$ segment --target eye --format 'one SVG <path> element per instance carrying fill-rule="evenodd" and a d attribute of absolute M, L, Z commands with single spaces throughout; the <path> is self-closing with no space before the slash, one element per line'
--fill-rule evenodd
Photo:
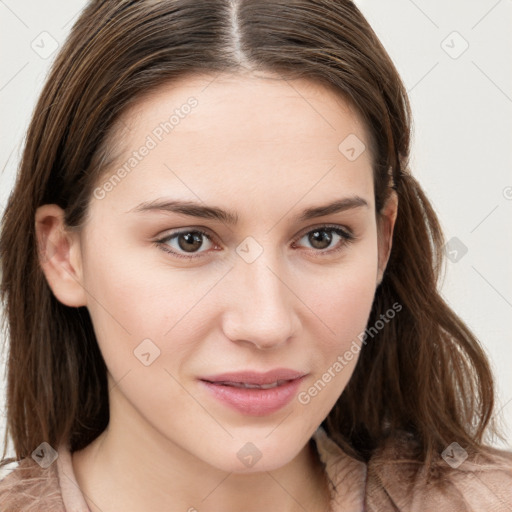
<path fill-rule="evenodd" d="M 214 243 L 213 238 L 210 234 L 200 229 L 189 228 L 168 235 L 154 242 L 154 244 L 162 250 L 175 256 L 180 258 L 191 259 L 199 257 L 209 249 L 218 246 Z M 341 250 L 347 245 L 357 239 L 351 232 L 338 226 L 324 225 L 311 230 L 302 235 L 293 242 L 294 248 L 300 240 L 305 239 L 310 245 L 310 249 L 317 255 L 329 255 L 337 252 Z M 205 250 L 201 251 L 205 244 L 205 239 L 207 242 Z"/>
<path fill-rule="evenodd" d="M 209 234 L 204 231 L 197 229 L 188 229 L 177 232 L 155 241 L 155 244 L 164 251 L 172 254 L 175 256 L 189 259 L 197 257 L 196 253 L 200 254 L 207 251 L 198 251 L 204 244 L 205 238 L 211 246 L 215 246 L 212 239 Z"/>
<path fill-rule="evenodd" d="M 331 254 L 337 252 L 342 249 L 347 245 L 355 240 L 355 236 L 347 230 L 337 226 L 324 225 L 308 231 L 294 242 L 294 246 L 299 241 L 305 239 L 315 253 L 324 254 L 322 253 Z"/>

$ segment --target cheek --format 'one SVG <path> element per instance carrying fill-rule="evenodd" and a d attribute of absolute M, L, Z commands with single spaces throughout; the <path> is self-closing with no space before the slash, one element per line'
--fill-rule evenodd
<path fill-rule="evenodd" d="M 84 264 L 85 286 L 88 291 L 88 309 L 91 316 L 96 337 L 108 369 L 116 381 L 130 371 L 132 380 L 139 371 L 149 370 L 142 360 L 154 361 L 152 368 L 160 366 L 170 367 L 169 361 L 185 358 L 194 351 L 200 322 L 205 316 L 205 304 L 201 301 L 219 278 L 215 271 L 200 279 L 191 278 L 191 274 L 179 269 L 172 269 L 150 261 L 142 262 L 133 251 L 126 253 L 111 245 L 102 252 L 90 251 Z M 131 257 L 120 257 L 119 254 L 131 254 Z M 147 378 L 149 372 L 145 372 L 143 379 Z"/>
<path fill-rule="evenodd" d="M 355 368 L 361 350 L 363 346 L 362 341 L 370 313 L 375 293 L 377 266 L 377 245 L 375 240 L 369 239 L 340 264 L 323 272 L 323 280 L 303 279 L 305 284 L 307 280 L 309 294 L 305 295 L 307 290 L 303 288 L 301 293 L 308 298 L 307 302 L 314 314 L 309 316 L 309 331 L 315 341 L 315 347 L 312 356 L 314 375 L 298 398 L 300 403 L 309 411 L 316 410 L 315 416 L 325 417 L 329 412 L 345 388 Z"/>
<path fill-rule="evenodd" d="M 134 339 L 150 337 L 161 338 L 192 310 L 222 274 L 216 270 L 206 273 L 194 273 L 185 268 L 173 268 L 165 264 L 165 256 L 159 249 L 148 246 L 143 248 L 118 246 L 113 242 L 102 252 L 90 251 L 84 260 L 85 286 L 89 293 L 88 309 L 103 329 L 111 328 Z"/>
<path fill-rule="evenodd" d="M 301 296 L 307 298 L 307 304 L 315 314 L 310 318 L 318 323 L 317 332 L 325 333 L 325 349 L 328 353 L 337 350 L 341 349 L 362 331 L 364 331 L 370 312 L 375 293 L 377 272 L 377 244 L 375 239 L 369 238 L 359 243 L 338 265 L 324 268 L 321 274 L 317 273 L 313 276 L 304 276 L 298 279 Z"/>

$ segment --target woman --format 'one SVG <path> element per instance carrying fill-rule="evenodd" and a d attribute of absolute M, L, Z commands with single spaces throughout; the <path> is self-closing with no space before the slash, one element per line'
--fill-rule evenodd
<path fill-rule="evenodd" d="M 493 381 L 488 362 L 476 338 L 436 291 L 444 240 L 432 206 L 408 170 L 410 111 L 405 89 L 392 62 L 363 16 L 351 2 L 182 1 L 91 2 L 75 25 L 55 63 L 34 114 L 17 181 L 3 219 L 0 247 L 3 269 L 2 288 L 10 336 L 8 371 L 8 427 L 20 465 L 0 483 L 1 510 L 158 511 L 162 510 L 214 511 L 479 510 L 509 510 L 512 506 L 512 455 L 486 446 L 485 435 L 492 432 Z"/>

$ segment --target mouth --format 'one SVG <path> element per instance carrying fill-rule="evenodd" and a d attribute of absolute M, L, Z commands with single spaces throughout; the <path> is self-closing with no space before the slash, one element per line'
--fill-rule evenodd
<path fill-rule="evenodd" d="M 241 388 L 250 389 L 271 389 L 282 385 L 288 382 L 291 382 L 291 380 L 280 380 L 270 384 L 259 384 L 244 382 L 210 382 L 213 384 L 225 386 Z"/>
<path fill-rule="evenodd" d="M 200 383 L 215 399 L 231 409 L 246 415 L 259 416 L 269 415 L 285 407 L 295 396 L 302 381 L 307 373 L 284 369 L 277 369 L 266 373 L 248 372 L 242 372 L 218 375 L 199 379 Z"/>

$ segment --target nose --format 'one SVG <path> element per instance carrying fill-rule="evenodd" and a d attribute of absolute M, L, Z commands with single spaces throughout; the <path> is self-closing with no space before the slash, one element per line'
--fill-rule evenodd
<path fill-rule="evenodd" d="M 232 342 L 249 344 L 259 349 L 270 349 L 282 346 L 293 336 L 297 334 L 300 323 L 297 315 L 296 306 L 298 300 L 294 295 L 283 271 L 277 269 L 275 259 L 266 258 L 262 257 L 250 264 L 239 260 L 230 274 L 230 282 L 226 284 L 228 292 L 227 306 L 223 316 L 223 332 Z"/>

